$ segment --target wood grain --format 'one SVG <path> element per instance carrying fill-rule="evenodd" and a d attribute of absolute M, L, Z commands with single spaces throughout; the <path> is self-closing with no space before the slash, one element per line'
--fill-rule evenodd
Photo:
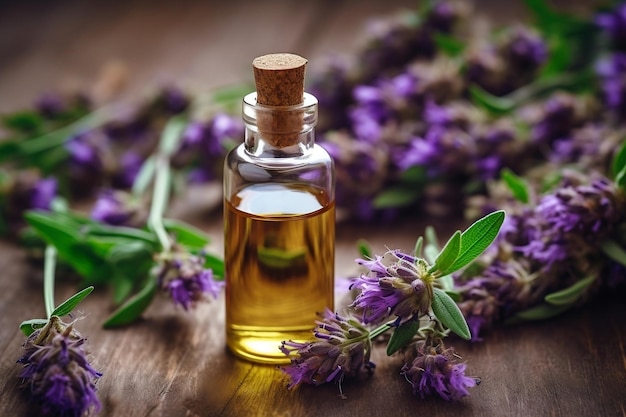
<path fill-rule="evenodd" d="M 372 376 L 342 384 L 348 399 L 340 399 L 336 385 L 287 390 L 283 373 L 274 367 L 254 365 L 235 358 L 225 350 L 223 297 L 190 313 L 175 308 L 163 297 L 158 299 L 139 322 L 128 328 L 104 331 L 100 325 L 111 310 L 110 295 L 100 287 L 80 305 L 84 316 L 78 327 L 88 337 L 94 366 L 105 373 L 97 385 L 103 406 L 100 416 L 232 416 L 236 417 L 361 416 L 626 416 L 626 309 L 617 295 L 608 295 L 590 305 L 548 322 L 495 328 L 482 343 L 450 342 L 468 362 L 468 372 L 482 378 L 482 384 L 471 391 L 471 396 L 455 404 L 434 398 L 422 400 L 413 396 L 409 385 L 398 372 L 401 364 L 396 358 L 386 358 L 380 347 L 372 355 L 378 366 Z M 62 88 L 90 88 L 105 63 L 118 60 L 129 68 L 127 96 L 138 97 L 161 81 L 182 80 L 197 91 L 251 80 L 250 60 L 267 52 L 284 51 L 298 53 L 314 62 L 330 52 L 344 53 L 358 46 L 362 27 L 371 18 L 415 5 L 413 0 L 304 2 L 293 0 L 207 2 L 127 1 L 91 2 L 71 1 L 0 3 L 0 112 L 27 106 L 44 90 Z M 41 266 L 29 262 L 22 249 L 10 241 L 0 243 L 0 416 L 22 417 L 39 415 L 19 390 L 19 359 L 23 338 L 17 327 L 22 320 L 44 316 Z M 434 223 L 441 236 L 450 235 L 454 225 L 432 219 L 413 219 L 390 225 L 338 225 L 336 273 L 340 279 L 354 272 L 355 241 L 366 238 L 378 254 L 388 247 L 410 249 L 427 223 Z M 214 237 L 212 249 L 221 254 L 223 240 L 219 206 L 220 187 L 195 188 L 171 207 L 171 213 L 204 229 Z M 504 22 L 524 14 L 518 4 L 483 0 L 475 3 L 481 13 L 500 12 Z M 64 276 L 57 285 L 56 300 L 62 300 L 74 292 L 78 283 Z"/>

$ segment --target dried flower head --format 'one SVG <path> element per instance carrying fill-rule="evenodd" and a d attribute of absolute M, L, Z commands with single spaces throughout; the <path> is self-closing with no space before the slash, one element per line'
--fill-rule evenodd
<path fill-rule="evenodd" d="M 279 349 L 286 355 L 297 354 L 292 360 L 292 364 L 281 369 L 292 379 L 288 388 L 294 388 L 303 383 L 318 385 L 333 381 L 338 382 L 342 398 L 341 383 L 345 377 L 354 377 L 365 371 L 371 373 L 375 366 L 370 360 L 371 344 L 368 330 L 357 321 L 351 318 L 344 317 L 327 309 L 317 322 L 314 332 L 316 340 L 311 342 L 283 341 Z"/>
<path fill-rule="evenodd" d="M 102 191 L 95 203 L 91 213 L 92 219 L 106 224 L 115 225 L 121 225 L 138 227 L 144 223 L 147 215 L 141 201 L 127 192 L 120 190 L 107 189 Z"/>
<path fill-rule="evenodd" d="M 24 355 L 17 361 L 25 366 L 20 375 L 24 382 L 24 386 L 29 388 L 34 401 L 39 404 L 44 415 L 81 417 L 92 410 L 100 411 L 101 405 L 96 393 L 95 381 L 103 375 L 94 369 L 87 359 L 87 353 L 85 349 L 86 340 L 74 328 L 73 323 L 68 324 L 64 323 L 57 317 L 53 316 L 47 325 L 31 334 L 24 344 Z"/>
<path fill-rule="evenodd" d="M 425 260 L 408 255 L 396 250 L 392 250 L 372 260 L 357 259 L 357 263 L 367 268 L 370 272 L 355 279 L 351 287 L 360 291 L 351 306 L 363 312 L 362 319 L 364 323 L 380 323 L 392 315 L 396 315 L 398 324 L 405 322 L 419 314 L 428 314 L 433 295 L 432 278 L 428 273 L 428 266 Z"/>
<path fill-rule="evenodd" d="M 462 363 L 457 363 L 457 356 L 452 348 L 444 348 L 440 341 L 434 347 L 429 339 L 424 341 L 420 341 L 413 345 L 409 351 L 405 353 L 405 363 L 402 368 L 401 372 L 412 386 L 414 394 L 423 397 L 437 394 L 446 400 L 458 400 L 465 396 L 469 395 L 468 389 L 480 384 L 480 379 L 476 377 L 469 377 L 465 375 L 466 365 Z"/>
<path fill-rule="evenodd" d="M 216 299 L 225 283 L 215 280 L 211 269 L 205 268 L 205 260 L 202 254 L 194 255 L 175 245 L 171 251 L 161 253 L 157 256 L 156 275 L 158 280 L 158 284 L 161 289 L 169 294 L 175 304 L 181 306 L 186 310 L 193 306 L 199 301 L 204 300 L 209 293 Z"/>

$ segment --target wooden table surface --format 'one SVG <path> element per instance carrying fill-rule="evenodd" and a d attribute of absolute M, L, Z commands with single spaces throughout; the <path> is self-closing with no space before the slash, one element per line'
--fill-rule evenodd
<path fill-rule="evenodd" d="M 103 408 L 99 416 L 344 416 L 626 416 L 626 312 L 623 299 L 611 293 L 583 308 L 546 322 L 495 328 L 482 343 L 453 342 L 456 349 L 467 360 L 469 373 L 482 377 L 481 385 L 471 390 L 471 396 L 452 404 L 436 398 L 421 400 L 412 395 L 410 386 L 399 373 L 400 363 L 377 348 L 372 355 L 377 371 L 364 381 L 344 383 L 347 399 L 340 399 L 336 385 L 287 390 L 284 375 L 274 367 L 255 365 L 237 359 L 225 350 L 223 297 L 186 314 L 163 299 L 156 300 L 139 322 L 125 329 L 104 330 L 99 326 L 111 310 L 109 293 L 97 289 L 80 307 L 85 316 L 79 327 L 88 338 L 94 366 L 105 374 L 97 384 Z M 346 53 L 357 47 L 366 20 L 414 5 L 413 0 L 319 2 L 285 1 L 246 2 L 241 0 L 217 3 L 194 1 L 182 3 L 160 1 L 80 2 L 76 0 L 53 2 L 32 1 L 0 3 L 0 113 L 26 106 L 43 90 L 92 86 L 105 64 L 122 61 L 129 69 L 129 95 L 137 95 L 161 81 L 182 80 L 203 90 L 251 79 L 250 61 L 256 56 L 267 52 L 286 51 L 300 53 L 313 63 L 330 52 Z M 12 242 L 0 242 L 0 416 L 37 416 L 19 389 L 18 364 L 23 339 L 17 325 L 23 320 L 43 316 L 42 269 L 29 263 L 23 250 Z M 404 220 L 392 225 L 338 224 L 336 269 L 338 278 L 354 272 L 355 241 L 365 237 L 379 254 L 388 247 L 410 249 L 430 219 Z M 221 210 L 214 203 L 220 190 L 210 187 L 195 189 L 173 205 L 170 213 L 203 228 L 214 238 L 212 249 L 222 252 Z M 522 6 L 477 0 L 477 8 L 500 16 L 506 22 L 525 15 Z M 57 285 L 56 300 L 62 300 L 76 290 L 73 282 L 61 279 Z M 451 231 L 449 224 L 434 224 L 443 236 Z"/>

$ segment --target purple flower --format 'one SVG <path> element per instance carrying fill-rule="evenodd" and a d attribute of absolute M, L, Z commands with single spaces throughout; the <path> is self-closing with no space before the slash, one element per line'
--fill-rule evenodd
<path fill-rule="evenodd" d="M 511 63 L 513 68 L 525 69 L 529 69 L 533 70 L 539 67 L 547 59 L 547 48 L 545 42 L 536 34 L 524 27 L 520 26 L 511 33 L 509 41 L 506 47 L 506 54 Z"/>
<path fill-rule="evenodd" d="M 473 387 L 480 383 L 480 378 L 465 376 L 466 367 L 465 363 L 457 363 L 457 356 L 452 348 L 444 349 L 441 342 L 434 346 L 429 346 L 427 341 L 421 341 L 416 343 L 406 355 L 405 362 L 401 371 L 407 380 L 412 385 L 414 394 L 424 398 L 431 395 L 437 394 L 445 400 L 459 400 L 463 397 L 469 395 L 468 389 Z"/>
<path fill-rule="evenodd" d="M 89 140 L 90 133 L 85 133 L 75 136 L 66 143 L 66 147 L 70 155 L 72 162 L 82 166 L 100 166 L 101 162 L 97 147 Z"/>
<path fill-rule="evenodd" d="M 567 137 L 575 126 L 576 122 L 576 107 L 575 98 L 568 94 L 556 94 L 551 97 L 543 104 L 542 113 L 542 117 L 535 125 L 532 132 L 532 139 L 536 142 L 544 144 L 551 145 L 555 140 Z"/>
<path fill-rule="evenodd" d="M 621 114 L 626 114 L 626 75 L 626 53 L 616 53 L 596 63 L 596 71 L 600 78 L 601 82 L 602 90 L 607 106 Z"/>
<path fill-rule="evenodd" d="M 91 213 L 91 218 L 102 223 L 113 225 L 137 226 L 143 222 L 145 215 L 142 207 L 141 202 L 125 191 L 108 189 L 101 192 L 99 197 L 95 203 Z"/>
<path fill-rule="evenodd" d="M 545 229 L 563 235 L 574 232 L 585 238 L 589 244 L 593 244 L 607 235 L 624 214 L 619 212 L 617 201 L 617 191 L 614 184 L 606 178 L 600 178 L 587 185 L 583 185 L 576 187 L 565 187 L 558 190 L 553 194 L 545 197 L 540 202 L 536 209 L 537 213 L 545 224 Z"/>
<path fill-rule="evenodd" d="M 62 98 L 59 94 L 50 92 L 46 92 L 38 97 L 35 103 L 35 106 L 39 112 L 43 115 L 48 118 L 53 118 L 64 112 L 66 109 L 66 104 Z"/>
<path fill-rule="evenodd" d="M 413 257 L 396 250 L 387 252 L 384 256 L 378 256 L 372 260 L 359 259 L 355 261 L 370 271 L 354 280 L 352 287 L 360 291 L 351 306 L 362 312 L 362 320 L 364 324 L 375 323 L 380 323 L 392 315 L 396 315 L 398 324 L 408 321 L 421 313 L 427 315 L 432 299 L 432 279 L 428 273 L 428 266 L 423 259 Z"/>
<path fill-rule="evenodd" d="M 129 151 L 122 154 L 120 161 L 120 168 L 115 179 L 116 179 L 116 185 L 120 188 L 131 188 L 136 178 L 142 167 L 144 160 L 137 152 Z"/>
<path fill-rule="evenodd" d="M 283 341 L 280 347 L 281 351 L 288 356 L 295 354 L 290 365 L 280 369 L 291 378 L 289 388 L 295 388 L 302 383 L 318 385 L 328 382 L 338 382 L 341 393 L 341 383 L 345 377 L 354 377 L 365 371 L 371 373 L 375 366 L 369 359 L 372 348 L 368 330 L 355 320 L 347 317 L 342 316 L 327 309 L 320 320 L 316 321 L 316 327 L 314 331 L 315 341 L 307 342 Z"/>
<path fill-rule="evenodd" d="M 210 294 L 216 299 L 224 285 L 223 281 L 216 281 L 211 269 L 205 269 L 205 259 L 202 254 L 194 255 L 183 250 L 182 248 L 175 246 L 173 250 L 169 252 L 163 252 L 157 256 L 157 263 L 155 269 L 159 287 L 170 295 L 175 305 L 180 305 L 187 311 L 198 302 L 206 298 Z"/>
<path fill-rule="evenodd" d="M 436 31 L 447 33 L 451 31 L 455 22 L 459 17 L 459 12 L 455 7 L 457 6 L 451 2 L 443 1 L 438 1 L 433 4 L 426 17 L 426 25 Z"/>
<path fill-rule="evenodd" d="M 53 316 L 45 327 L 36 331 L 28 337 L 24 345 L 24 355 L 17 361 L 25 366 L 20 375 L 24 382 L 24 387 L 28 387 L 34 401 L 39 405 L 44 415 L 57 415 L 81 417 L 92 410 L 100 411 L 101 405 L 96 393 L 95 381 L 103 375 L 94 369 L 88 361 L 85 346 L 86 341 L 73 327 L 73 323 L 68 325 L 64 323 L 57 317 Z"/>
<path fill-rule="evenodd" d="M 34 185 L 31 191 L 31 209 L 50 210 L 52 202 L 57 192 L 57 181 L 54 177 L 47 178 L 38 180 Z"/>
<path fill-rule="evenodd" d="M 162 103 L 164 108 L 168 113 L 175 114 L 181 113 L 186 110 L 190 103 L 190 99 L 186 96 L 182 90 L 175 86 L 171 85 L 164 88 L 161 92 L 159 99 Z"/>
<path fill-rule="evenodd" d="M 611 12 L 601 13 L 597 14 L 595 18 L 595 23 L 607 33 L 615 48 L 622 50 L 626 50 L 626 2 L 617 5 Z"/>

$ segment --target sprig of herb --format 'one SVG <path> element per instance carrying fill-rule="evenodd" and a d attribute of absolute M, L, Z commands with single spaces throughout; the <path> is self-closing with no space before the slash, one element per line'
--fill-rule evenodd
<path fill-rule="evenodd" d="M 56 252 L 54 246 L 46 246 L 45 254 L 43 289 L 46 318 L 25 320 L 19 325 L 20 329 L 27 337 L 24 345 L 24 354 L 17 362 L 24 365 L 20 376 L 24 382 L 23 387 L 29 390 L 29 394 L 40 408 L 43 415 L 83 415 L 91 410 L 99 410 L 101 406 L 96 393 L 95 382 L 102 374 L 94 369 L 86 358 L 85 341 L 75 328 L 76 319 L 69 323 L 62 321 L 62 317 L 70 315 L 82 300 L 94 290 L 93 286 L 86 287 L 55 307 L 54 299 Z"/>
<path fill-rule="evenodd" d="M 308 343 L 284 341 L 280 349 L 287 355 L 292 355 L 292 364 L 282 369 L 291 379 L 290 388 L 305 383 L 317 384 L 334 381 L 339 382 L 340 394 L 344 396 L 341 383 L 345 377 L 353 377 L 364 371 L 371 372 L 375 368 L 369 359 L 372 342 L 388 331 L 392 331 L 386 350 L 388 356 L 404 351 L 407 361 L 402 369 L 413 386 L 415 394 L 423 396 L 433 390 L 446 399 L 458 399 L 468 394 L 467 389 L 477 384 L 477 379 L 464 376 L 465 366 L 451 360 L 453 351 L 444 349 L 443 340 L 450 331 L 465 339 L 471 339 L 470 330 L 461 311 L 453 299 L 439 282 L 440 279 L 461 269 L 476 260 L 495 239 L 505 218 L 504 211 L 496 211 L 475 222 L 463 232 L 457 230 L 431 262 L 421 256 L 423 237 L 417 240 L 415 253 L 409 254 L 391 250 L 384 255 L 357 261 L 369 271 L 355 279 L 351 287 L 358 291 L 347 317 L 327 311 L 317 323 L 316 340 Z M 445 365 L 431 367 L 438 357 L 445 358 Z M 360 244 L 361 252 L 370 253 L 369 249 Z M 453 373 L 462 373 L 459 378 L 449 379 Z M 429 378 L 439 373 L 438 382 Z M 368 330 L 367 325 L 377 325 L 375 329 Z"/>
<path fill-rule="evenodd" d="M 175 302 L 187 308 L 202 298 L 205 293 L 217 294 L 222 285 L 216 281 L 223 276 L 223 260 L 205 251 L 210 239 L 204 232 L 181 221 L 165 219 L 164 215 L 170 196 L 170 159 L 178 147 L 186 122 L 181 118 L 173 118 L 165 127 L 155 155 L 147 160 L 137 180 L 136 193 L 148 192 L 148 184 L 153 183 L 152 202 L 147 228 L 106 225 L 73 212 L 63 213 L 31 211 L 25 215 L 27 222 L 46 243 L 55 247 L 63 261 L 69 265 L 89 284 L 104 284 L 114 286 L 114 302 L 119 306 L 104 323 L 105 328 L 129 324 L 137 320 L 150 305 L 159 287 L 173 296 Z M 171 275 L 173 269 L 190 262 L 194 265 L 192 270 L 197 271 L 198 275 L 186 277 Z M 170 290 L 172 282 L 185 284 L 183 291 L 178 286 L 175 293 Z"/>

